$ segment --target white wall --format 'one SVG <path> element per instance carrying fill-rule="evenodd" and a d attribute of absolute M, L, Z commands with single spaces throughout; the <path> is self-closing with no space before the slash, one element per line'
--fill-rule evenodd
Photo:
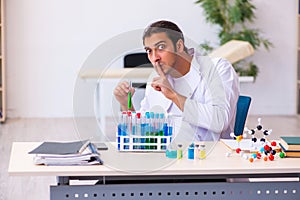
<path fill-rule="evenodd" d="M 29 0 L 25 1 L 9 0 L 6 4 L 7 75 L 7 101 L 9 117 L 68 117 L 73 116 L 73 92 L 79 69 L 92 52 L 100 45 L 111 38 L 119 34 L 136 29 L 142 29 L 151 22 L 157 19 L 168 19 L 176 22 L 189 38 L 200 43 L 206 40 L 217 41 L 216 28 L 206 24 L 201 12 L 201 8 L 194 4 L 194 0 L 188 1 L 175 0 L 171 2 L 166 0 L 152 0 L 151 2 L 138 0 L 123 1 L 75 0 Z M 296 110 L 296 7 L 296 1 L 287 1 L 283 0 L 265 1 L 254 0 L 257 7 L 257 21 L 256 27 L 261 28 L 266 37 L 274 43 L 275 47 L 269 53 L 264 50 L 257 52 L 253 58 L 261 71 L 255 83 L 240 86 L 243 93 L 250 94 L 253 98 L 253 103 L 251 109 L 251 114 L 294 114 Z"/>
<path fill-rule="evenodd" d="M 296 84 L 297 68 L 296 70 L 297 60 L 296 56 L 297 48 L 297 14 L 298 10 L 297 1 L 286 1 L 282 0 L 268 1 L 255 0 L 254 2 L 257 8 L 256 17 L 257 15 L 256 26 L 262 30 L 264 36 L 270 39 L 275 46 L 268 52 L 264 50 L 257 51 L 253 57 L 253 61 L 259 66 L 260 72 L 255 84 L 245 84 L 241 85 L 241 90 L 243 93 L 250 94 L 253 98 L 253 102 L 250 111 L 253 114 L 271 114 L 290 115 L 296 113 Z"/>

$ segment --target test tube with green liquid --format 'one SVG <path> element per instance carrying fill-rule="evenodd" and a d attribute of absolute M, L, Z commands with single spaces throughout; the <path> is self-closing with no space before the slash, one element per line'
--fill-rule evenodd
<path fill-rule="evenodd" d="M 132 83 L 130 80 L 129 85 L 128 100 L 128 107 L 127 105 L 128 110 L 131 110 L 132 108 L 132 95 L 131 91 L 132 87 Z"/>

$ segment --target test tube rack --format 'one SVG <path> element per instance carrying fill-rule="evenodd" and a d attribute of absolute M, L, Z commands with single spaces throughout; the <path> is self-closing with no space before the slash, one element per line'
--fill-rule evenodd
<path fill-rule="evenodd" d="M 118 147 L 119 151 L 144 152 L 162 152 L 166 151 L 172 140 L 173 130 L 173 121 L 171 116 L 165 117 L 164 114 L 160 113 L 147 112 L 143 115 L 140 113 L 133 113 L 129 111 L 121 113 L 118 125 L 118 130 L 116 135 Z"/>
<path fill-rule="evenodd" d="M 119 151 L 138 152 L 165 152 L 170 144 L 172 140 L 172 136 L 143 136 L 132 135 L 128 136 L 117 136 L 118 149 Z"/>

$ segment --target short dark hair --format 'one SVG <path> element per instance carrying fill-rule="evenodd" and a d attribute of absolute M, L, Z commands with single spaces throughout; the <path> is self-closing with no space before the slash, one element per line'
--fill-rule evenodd
<path fill-rule="evenodd" d="M 178 26 L 174 23 L 169 21 L 163 20 L 159 20 L 161 21 L 157 21 L 149 25 L 149 26 L 145 28 L 142 39 L 143 39 L 143 43 L 144 45 L 145 38 L 150 36 L 155 33 L 165 33 L 172 42 L 175 48 L 178 40 L 181 39 L 184 43 L 184 37 L 182 32 Z M 184 51 L 188 52 L 187 51 L 187 49 L 184 45 Z"/>

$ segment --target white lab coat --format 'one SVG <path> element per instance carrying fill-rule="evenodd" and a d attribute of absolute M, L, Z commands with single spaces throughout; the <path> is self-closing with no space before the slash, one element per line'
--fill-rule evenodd
<path fill-rule="evenodd" d="M 175 90 L 182 95 L 187 97 L 184 107 L 184 113 L 170 100 L 164 97 L 162 93 L 155 90 L 151 87 L 152 76 L 148 82 L 146 89 L 145 96 L 141 103 L 141 111 L 149 111 L 153 108 L 158 106 L 163 110 L 181 117 L 182 123 L 177 122 L 177 125 L 180 124 L 180 130 L 176 132 L 180 134 L 181 140 L 189 141 L 194 140 L 204 141 L 211 140 L 215 141 L 219 139 L 221 134 L 229 135 L 233 131 L 236 111 L 236 106 L 239 95 L 239 86 L 238 77 L 232 66 L 227 60 L 220 58 L 211 59 L 206 56 L 201 56 L 199 52 L 195 51 L 191 64 L 190 70 L 188 74 L 178 80 L 168 76 L 168 79 Z"/>

